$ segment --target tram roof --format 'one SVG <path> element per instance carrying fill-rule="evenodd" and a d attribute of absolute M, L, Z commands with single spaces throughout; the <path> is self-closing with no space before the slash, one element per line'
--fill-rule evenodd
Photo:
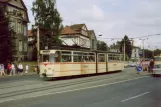
<path fill-rule="evenodd" d="M 78 51 L 91 52 L 104 53 L 109 53 L 122 54 L 121 52 L 111 52 L 107 51 L 95 50 L 90 50 L 90 48 L 86 48 L 78 46 L 52 46 L 52 48 L 47 50 L 64 50 L 68 51 L 66 50 L 73 51 Z"/>

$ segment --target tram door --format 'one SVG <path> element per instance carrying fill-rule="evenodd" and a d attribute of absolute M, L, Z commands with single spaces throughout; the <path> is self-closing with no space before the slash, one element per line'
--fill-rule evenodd
<path fill-rule="evenodd" d="M 107 71 L 106 68 L 107 70 L 106 65 L 106 54 L 104 53 L 98 53 L 97 56 L 97 72 L 99 73 L 103 73 Z"/>

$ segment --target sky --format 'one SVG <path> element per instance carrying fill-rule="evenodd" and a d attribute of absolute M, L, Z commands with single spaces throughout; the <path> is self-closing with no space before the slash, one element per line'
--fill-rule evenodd
<path fill-rule="evenodd" d="M 90 30 L 94 30 L 96 35 L 100 41 L 101 40 L 105 41 L 109 46 L 119 40 L 115 38 L 123 38 L 125 34 L 126 35 L 130 38 L 140 37 L 145 36 L 159 34 L 161 33 L 161 0 L 57 0 L 56 2 L 56 6 L 63 20 L 63 26 L 75 24 L 85 23 L 88 29 Z M 157 49 L 161 49 L 161 35 L 156 35 L 158 36 L 143 37 L 142 40 L 138 39 L 134 39 L 134 45 L 143 48 L 143 41 L 144 39 L 144 48 L 154 49 L 159 48 Z M 33 0 L 23 0 L 28 9 L 29 19 L 30 19 L 29 28 L 30 29 L 32 24 L 34 23 L 34 18 L 31 9 Z M 98 37 L 101 33 L 102 37 Z M 114 38 L 114 40 L 110 39 L 107 38 Z"/>

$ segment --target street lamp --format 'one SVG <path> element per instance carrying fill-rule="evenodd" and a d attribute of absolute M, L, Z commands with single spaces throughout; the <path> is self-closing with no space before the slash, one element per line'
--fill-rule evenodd
<path fill-rule="evenodd" d="M 144 48 L 144 41 L 148 39 L 149 38 L 145 38 L 143 39 L 139 39 L 142 40 L 143 44 L 143 61 L 145 59 L 145 55 Z"/>

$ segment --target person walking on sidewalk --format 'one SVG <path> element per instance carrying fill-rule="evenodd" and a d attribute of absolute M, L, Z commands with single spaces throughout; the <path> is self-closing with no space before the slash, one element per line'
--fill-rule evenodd
<path fill-rule="evenodd" d="M 154 64 L 155 64 L 153 59 L 151 59 L 149 65 L 150 69 L 150 73 L 153 73 Z"/>
<path fill-rule="evenodd" d="M 11 71 L 12 67 L 11 63 L 8 63 L 7 68 L 7 74 L 9 75 Z"/>
<path fill-rule="evenodd" d="M 28 70 L 29 68 L 27 64 L 26 67 L 25 73 L 28 73 Z"/>
<path fill-rule="evenodd" d="M 2 64 L 0 64 L 0 73 L 1 77 L 3 75 L 5 75 L 4 69 L 4 65 Z"/>
<path fill-rule="evenodd" d="M 23 65 L 20 63 L 18 66 L 19 71 L 21 74 L 19 75 L 23 75 Z"/>
<path fill-rule="evenodd" d="M 15 75 L 15 71 L 16 71 L 14 63 L 12 63 L 11 66 L 10 77 L 12 74 Z"/>

